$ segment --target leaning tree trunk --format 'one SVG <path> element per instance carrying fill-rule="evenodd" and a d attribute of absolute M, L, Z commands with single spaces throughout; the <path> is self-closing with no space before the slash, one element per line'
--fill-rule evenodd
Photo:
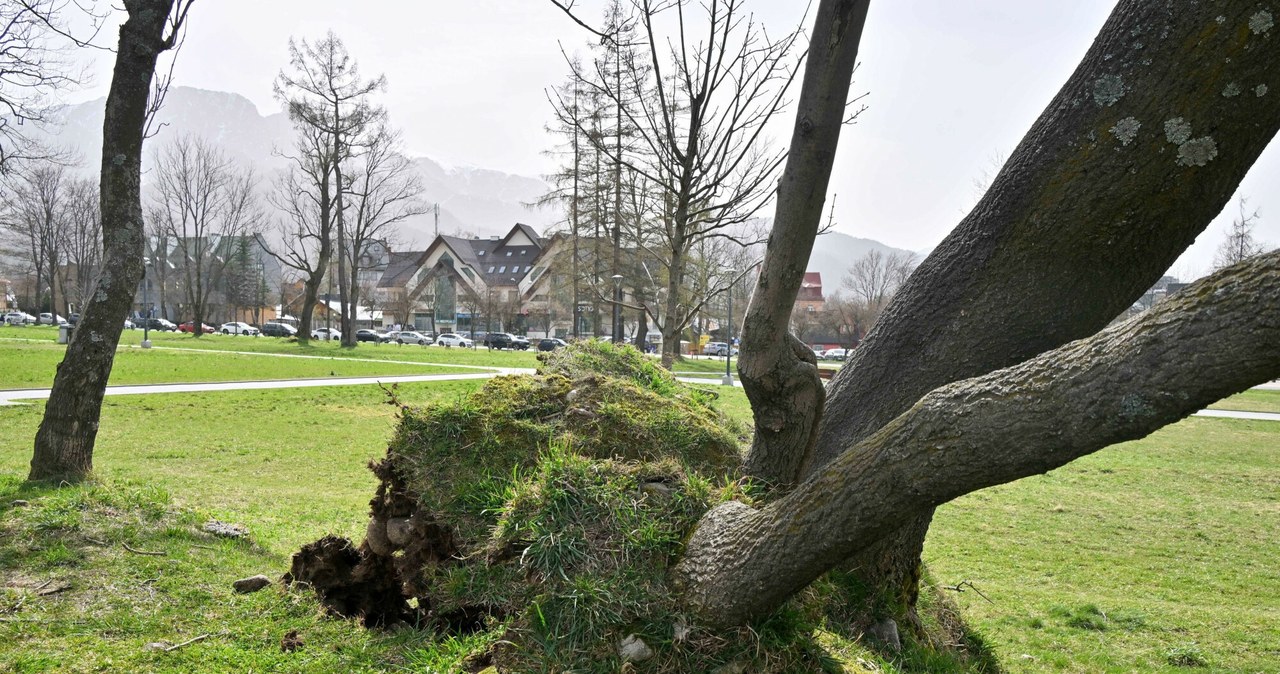
<path fill-rule="evenodd" d="M 812 454 L 792 446 L 803 458 L 801 477 L 820 474 L 825 466 L 873 434 L 935 387 L 1007 366 L 1099 329 L 1149 287 L 1216 215 L 1280 125 L 1280 99 L 1267 93 L 1280 53 L 1270 14 L 1244 1 L 1176 9 L 1130 0 L 1119 5 L 1077 70 L 1030 131 L 977 207 L 918 269 L 830 387 L 823 419 Z M 897 533 L 886 530 L 850 549 L 871 595 L 886 598 L 879 610 L 912 618 L 920 551 L 930 512 L 921 510 Z M 748 465 L 786 465 L 786 458 L 752 456 Z M 1221 67 L 1196 67 L 1210 54 Z"/>
<path fill-rule="evenodd" d="M 739 374 L 754 414 L 755 435 L 745 466 L 747 473 L 773 484 L 788 485 L 797 481 L 801 465 L 812 449 L 826 397 L 812 350 L 787 333 L 790 317 L 821 220 L 824 201 L 845 112 L 850 83 L 870 0 L 850 2 L 822 2 L 817 13 L 787 163 L 779 185 L 775 217 L 763 264 L 743 324 Z"/>
<path fill-rule="evenodd" d="M 689 609 L 710 625 L 734 625 L 769 612 L 820 575 L 929 509 L 970 492 L 1050 470 L 1115 443 L 1140 438 L 1209 404 L 1280 374 L 1280 254 L 1280 250 L 1229 268 L 1197 283 L 1138 317 L 1013 366 L 935 389 L 898 417 L 832 461 L 788 495 L 758 510 L 734 501 L 710 510 L 691 538 L 673 576 Z"/>
<path fill-rule="evenodd" d="M 139 190 L 141 155 L 150 89 L 158 54 L 173 45 L 163 34 L 175 0 L 129 0 L 124 3 L 129 15 L 120 30 L 116 61 L 105 109 L 100 186 L 100 203 L 103 240 L 103 269 L 58 370 L 36 438 L 29 480 L 78 481 L 83 479 L 92 471 L 92 457 L 104 393 L 125 318 L 143 274 L 144 234 Z"/>

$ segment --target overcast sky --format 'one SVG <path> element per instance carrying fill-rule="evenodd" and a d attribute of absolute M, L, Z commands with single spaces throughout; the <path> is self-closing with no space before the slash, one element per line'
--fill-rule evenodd
<path fill-rule="evenodd" d="M 867 93 L 868 110 L 843 135 L 833 182 L 838 230 L 915 251 L 937 244 L 978 199 L 976 183 L 995 170 L 995 157 L 1007 155 L 1080 60 L 1115 2 L 1108 0 L 1037 1 L 1019 0 L 879 0 L 872 3 L 853 89 Z M 591 36 L 545 0 L 385 0 L 357 3 L 346 0 L 199 0 L 193 6 L 188 34 L 175 70 L 175 84 L 241 93 L 265 114 L 280 109 L 272 94 L 272 81 L 286 61 L 288 37 L 314 38 L 334 29 L 367 75 L 386 74 L 389 84 L 383 100 L 412 152 L 442 161 L 529 175 L 549 174 L 553 163 L 543 153 L 553 142 L 542 130 L 552 113 L 544 91 L 568 75 L 561 50 L 585 52 Z M 1261 215 L 1255 234 L 1270 246 L 1280 244 L 1280 159 L 1273 143 L 1240 188 Z M 1173 268 L 1184 279 L 1205 273 L 1236 209 L 1233 202 Z M 776 34 L 799 22 L 805 3 L 797 0 L 747 0 L 757 15 Z M 105 95 L 113 55 L 103 54 L 92 64 L 96 85 L 69 98 L 74 101 Z M 578 0 L 584 18 L 597 16 L 603 0 Z"/>

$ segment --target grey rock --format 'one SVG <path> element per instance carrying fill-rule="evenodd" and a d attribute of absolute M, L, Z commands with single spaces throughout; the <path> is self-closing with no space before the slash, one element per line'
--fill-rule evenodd
<path fill-rule="evenodd" d="M 713 670 L 712 669 L 712 674 L 745 674 L 747 671 L 747 666 L 745 663 L 738 661 L 734 661 L 720 666 Z"/>
<path fill-rule="evenodd" d="M 386 523 L 386 536 L 392 546 L 401 547 L 407 545 L 410 540 L 412 528 L 409 518 L 389 518 Z"/>
<path fill-rule="evenodd" d="M 158 642 L 150 642 L 144 645 L 144 650 L 151 651 L 165 651 L 172 645 L 167 642 L 162 641 Z"/>
<path fill-rule="evenodd" d="M 639 485 L 639 489 L 642 493 L 657 496 L 669 496 L 674 493 L 674 489 L 662 482 L 644 482 Z"/>
<path fill-rule="evenodd" d="M 387 528 L 385 524 L 376 518 L 371 518 L 366 529 L 366 542 L 371 550 L 376 554 L 380 556 L 386 556 L 392 553 L 393 549 L 387 535 Z"/>
<path fill-rule="evenodd" d="M 233 582 L 233 589 L 239 593 L 250 593 L 258 591 L 270 585 L 272 581 L 266 576 L 261 574 L 250 577 L 241 579 Z"/>
<path fill-rule="evenodd" d="M 896 653 L 901 651 L 901 643 L 896 622 L 890 618 L 885 618 L 869 627 L 866 634 L 873 640 L 886 647 Z"/>
<path fill-rule="evenodd" d="M 580 390 L 574 389 L 566 394 L 565 398 L 566 402 L 572 402 L 578 398 L 581 394 Z"/>
<path fill-rule="evenodd" d="M 625 662 L 641 662 L 652 658 L 655 654 L 652 648 L 647 645 L 641 638 L 634 634 L 631 634 L 624 638 L 620 644 L 618 649 L 619 657 Z"/>
<path fill-rule="evenodd" d="M 229 538 L 243 538 L 249 534 L 249 530 L 245 526 L 238 524 L 227 523 L 216 520 L 210 520 L 203 525 L 203 531 L 219 536 Z"/>

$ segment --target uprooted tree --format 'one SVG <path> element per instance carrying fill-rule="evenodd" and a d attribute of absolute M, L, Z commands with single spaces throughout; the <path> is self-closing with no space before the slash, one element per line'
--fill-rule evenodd
<path fill-rule="evenodd" d="M 719 468 L 726 457 L 690 453 L 661 415 L 639 430 L 647 409 L 665 415 L 692 395 L 640 366 L 622 368 L 621 382 L 583 372 L 602 357 L 590 350 L 503 395 L 481 396 L 467 405 L 418 413 L 405 409 L 397 439 L 375 471 L 381 479 L 366 540 L 359 548 L 326 538 L 295 558 L 295 578 L 351 581 L 334 587 L 329 602 L 370 618 L 366 593 L 377 593 L 402 615 L 410 596 L 448 625 L 478 622 L 477 610 L 521 611 L 502 643 L 555 659 L 590 658 L 600 649 L 572 652 L 590 633 L 558 619 L 630 629 L 641 612 L 667 619 L 672 653 L 690 633 L 684 617 L 727 628 L 767 615 L 832 570 L 855 575 L 868 598 L 859 623 L 891 619 L 913 626 L 923 540 L 933 507 L 975 490 L 1044 472 L 1115 443 L 1144 436 L 1217 400 L 1280 374 L 1280 253 L 1265 254 L 1212 275 L 1136 318 L 1098 332 L 1146 289 L 1219 211 L 1280 124 L 1280 102 L 1266 91 L 1280 53 L 1272 15 L 1243 0 L 1187 8 L 1121 0 L 1080 66 L 1033 127 L 976 208 L 913 274 L 828 390 L 823 389 L 810 353 L 785 331 L 817 229 L 868 2 L 824 0 L 818 9 L 788 162 L 779 189 L 774 229 L 745 323 L 740 372 L 756 417 L 753 444 L 741 469 L 770 487 L 750 494 L 728 483 L 717 500 L 697 464 Z M 550 434 L 561 442 L 537 460 L 488 452 L 521 443 L 545 449 Z M 636 383 L 662 398 L 628 407 Z M 496 419 L 489 401 L 511 399 L 512 414 Z M 638 605 L 623 593 L 652 591 L 650 605 Z M 668 653 L 671 672 L 679 670 L 681 655 Z M 654 509 L 650 494 L 674 506 Z M 1192 67 L 1210 57 L 1218 68 Z"/>

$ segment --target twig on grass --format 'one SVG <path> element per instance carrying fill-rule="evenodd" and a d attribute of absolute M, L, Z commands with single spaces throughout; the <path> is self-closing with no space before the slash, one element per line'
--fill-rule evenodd
<path fill-rule="evenodd" d="M 101 547 L 108 547 L 109 543 L 105 541 L 86 536 L 83 539 L 87 542 L 97 545 Z"/>
<path fill-rule="evenodd" d="M 54 579 L 49 579 L 32 590 L 37 593 L 46 587 L 52 583 Z"/>
<path fill-rule="evenodd" d="M 150 556 L 166 556 L 165 552 L 144 551 L 133 548 L 126 543 L 122 542 L 122 545 L 124 549 L 135 554 Z"/>
<path fill-rule="evenodd" d="M 970 581 L 965 580 L 953 586 L 949 586 L 945 585 L 941 586 L 944 589 L 951 590 L 960 593 L 965 592 L 965 588 L 967 587 L 975 592 L 990 604 L 994 605 L 995 603 L 980 590 Z"/>
<path fill-rule="evenodd" d="M 183 642 L 166 647 L 162 650 L 166 652 L 171 652 L 196 642 L 198 642 L 208 638 L 211 634 L 205 633 Z"/>

